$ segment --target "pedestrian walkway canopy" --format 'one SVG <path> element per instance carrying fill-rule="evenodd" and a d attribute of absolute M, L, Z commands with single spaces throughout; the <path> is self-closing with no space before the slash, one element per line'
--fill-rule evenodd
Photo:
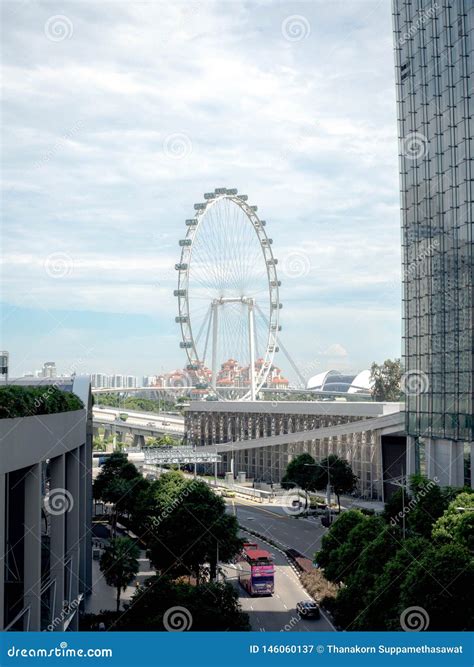
<path fill-rule="evenodd" d="M 147 447 L 142 449 L 145 464 L 154 464 L 158 465 L 173 464 L 217 463 L 221 462 L 222 457 L 215 451 L 209 451 L 209 449 L 202 451 L 205 448 L 183 447 L 169 446 L 171 447 Z"/>

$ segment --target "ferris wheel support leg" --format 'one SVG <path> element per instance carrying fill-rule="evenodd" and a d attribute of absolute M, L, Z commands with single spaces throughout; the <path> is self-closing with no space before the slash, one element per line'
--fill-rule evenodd
<path fill-rule="evenodd" d="M 254 316 L 254 303 L 252 299 L 248 304 L 249 314 L 249 339 L 250 361 L 250 380 L 251 400 L 254 401 L 256 400 L 255 373 L 255 336 L 254 331 L 255 327 Z"/>
<path fill-rule="evenodd" d="M 214 303 L 212 305 L 212 322 L 213 326 L 212 343 L 212 364 L 211 368 L 212 374 L 212 387 L 215 391 L 217 383 L 217 355 L 218 333 L 218 305 Z"/>

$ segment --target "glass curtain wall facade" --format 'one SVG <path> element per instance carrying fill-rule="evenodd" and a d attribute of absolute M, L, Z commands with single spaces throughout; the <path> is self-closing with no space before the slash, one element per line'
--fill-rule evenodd
<path fill-rule="evenodd" d="M 393 0 L 393 15 L 400 156 L 403 264 L 403 323 L 407 431 L 410 436 L 473 442 L 473 205 L 474 191 L 472 178 L 474 113 L 473 92 L 474 0 Z"/>

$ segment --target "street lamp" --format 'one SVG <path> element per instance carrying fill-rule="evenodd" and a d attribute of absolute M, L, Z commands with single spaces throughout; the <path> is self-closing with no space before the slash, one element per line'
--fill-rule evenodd
<path fill-rule="evenodd" d="M 406 478 L 403 467 L 402 469 L 402 475 L 398 478 L 394 478 L 390 480 L 384 480 L 385 482 L 393 485 L 398 487 L 402 489 L 402 531 L 403 539 L 405 539 L 406 535 L 405 509 L 405 498 Z M 377 482 L 378 480 L 374 480 Z"/>

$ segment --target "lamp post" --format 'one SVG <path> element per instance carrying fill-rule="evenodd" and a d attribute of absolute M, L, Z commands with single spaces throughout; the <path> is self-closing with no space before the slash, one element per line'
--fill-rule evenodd
<path fill-rule="evenodd" d="M 385 480 L 385 482 L 393 485 L 398 487 L 402 489 L 402 535 L 404 540 L 406 536 L 405 506 L 405 498 L 406 478 L 403 466 L 402 468 L 402 473 L 400 477 L 389 480 Z M 374 480 L 377 482 L 378 480 Z"/>

